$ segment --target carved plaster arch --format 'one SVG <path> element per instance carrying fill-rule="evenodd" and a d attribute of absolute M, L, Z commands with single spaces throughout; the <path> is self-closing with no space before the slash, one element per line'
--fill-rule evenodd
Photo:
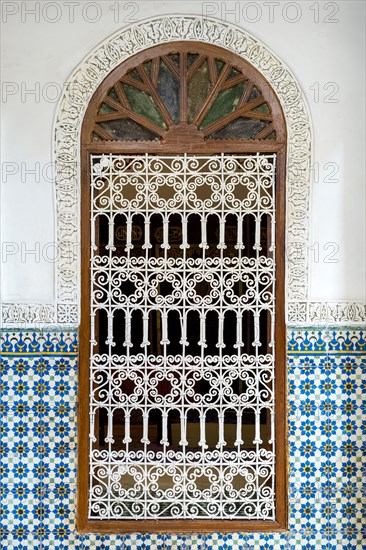
<path fill-rule="evenodd" d="M 110 36 L 95 48 L 72 73 L 60 104 L 55 126 L 55 145 L 57 216 L 57 239 L 59 247 L 57 277 L 55 321 L 62 324 L 79 324 L 79 262 L 80 258 L 79 241 L 79 156 L 80 131 L 86 107 L 93 94 L 105 77 L 117 66 L 131 56 L 149 47 L 166 42 L 190 40 L 216 44 L 240 55 L 262 73 L 276 93 L 281 103 L 286 121 L 288 136 L 287 165 L 287 226 L 286 230 L 287 250 L 287 320 L 292 321 L 306 321 L 308 286 L 307 257 L 311 151 L 311 124 L 305 98 L 298 82 L 283 62 L 255 37 L 240 28 L 222 21 L 194 16 L 173 16 L 169 15 L 139 22 Z"/>

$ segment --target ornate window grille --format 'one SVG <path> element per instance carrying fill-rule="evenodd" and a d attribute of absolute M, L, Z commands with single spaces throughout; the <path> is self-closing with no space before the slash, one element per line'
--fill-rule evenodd
<path fill-rule="evenodd" d="M 158 156 L 92 155 L 92 211 L 91 318 L 90 485 L 89 518 L 180 519 L 212 518 L 274 519 L 274 375 L 275 269 L 273 240 L 275 220 L 274 197 L 275 154 L 192 156 Z M 102 343 L 95 338 L 95 331 L 106 328 Z"/>
<path fill-rule="evenodd" d="M 192 529 L 195 524 L 209 530 L 249 528 L 277 528 L 285 525 L 284 389 L 283 258 L 276 253 L 284 220 L 283 179 L 284 126 L 279 106 L 263 79 L 247 64 L 217 48 L 198 45 L 178 44 L 157 47 L 116 69 L 103 84 L 90 103 L 83 129 L 83 163 L 86 180 L 83 199 L 83 243 L 91 249 L 90 260 L 83 258 L 84 286 L 82 300 L 79 460 L 88 459 L 88 470 L 79 469 L 79 525 L 96 528 L 136 530 L 136 519 L 147 529 Z"/>

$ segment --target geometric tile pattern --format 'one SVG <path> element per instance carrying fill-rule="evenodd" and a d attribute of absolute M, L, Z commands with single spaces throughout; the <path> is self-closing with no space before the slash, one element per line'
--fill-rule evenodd
<path fill-rule="evenodd" d="M 365 330 L 352 328 L 336 329 L 328 328 L 288 329 L 288 409 L 290 513 L 289 530 L 283 533 L 250 533 L 173 535 L 159 534 L 101 535 L 76 533 L 75 529 L 76 477 L 77 334 L 73 332 L 5 332 L 0 335 L 1 352 L 0 365 L 0 538 L 3 547 L 10 550 L 50 548 L 61 550 L 97 549 L 104 550 L 130 549 L 135 550 L 250 550 L 360 550 L 364 547 L 366 531 L 365 502 L 366 410 L 366 353 Z"/>

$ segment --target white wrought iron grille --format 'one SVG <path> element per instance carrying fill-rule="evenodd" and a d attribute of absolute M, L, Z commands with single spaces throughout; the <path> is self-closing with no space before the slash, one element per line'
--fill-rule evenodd
<path fill-rule="evenodd" d="M 90 475 L 89 518 L 94 519 L 174 519 L 211 518 L 274 519 L 275 503 L 274 485 L 275 471 L 274 433 L 275 206 L 274 202 L 275 154 L 231 155 L 91 155 L 91 242 L 91 333 L 90 432 Z"/>

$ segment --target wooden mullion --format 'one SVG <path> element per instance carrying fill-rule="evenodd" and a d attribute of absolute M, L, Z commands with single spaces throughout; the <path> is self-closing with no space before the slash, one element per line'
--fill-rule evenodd
<path fill-rule="evenodd" d="M 106 113 L 101 115 L 97 115 L 95 118 L 95 122 L 97 123 L 109 121 L 113 120 L 117 120 L 122 118 L 126 118 L 126 114 L 125 113 L 127 110 L 124 112 L 120 111 L 116 112 Z"/>
<path fill-rule="evenodd" d="M 276 272 L 275 285 L 275 314 L 276 318 L 275 327 L 275 408 L 276 473 L 275 482 L 276 508 L 276 519 L 282 527 L 288 525 L 288 476 L 286 472 L 288 461 L 287 419 L 286 364 L 286 332 L 285 309 L 286 294 L 285 283 L 286 278 L 285 271 L 285 261 L 286 257 L 285 240 L 286 214 L 286 147 L 284 146 L 277 151 L 276 168 L 275 201 L 276 214 L 275 237 L 276 248 L 275 253 Z"/>
<path fill-rule="evenodd" d="M 164 137 L 165 135 L 165 130 L 164 130 L 153 123 L 149 121 L 144 117 L 134 112 L 127 112 L 128 116 L 133 120 L 146 128 L 155 134 L 160 135 L 158 136 Z"/>
<path fill-rule="evenodd" d="M 237 118 L 244 115 L 249 118 L 252 118 L 262 120 L 272 120 L 272 115 L 270 114 L 258 112 L 253 112 L 250 110 L 263 103 L 263 96 L 254 100 L 240 109 L 236 109 L 236 110 L 222 118 L 216 121 L 203 130 L 205 136 L 210 134 L 222 128 Z"/>
<path fill-rule="evenodd" d="M 103 102 L 112 107 L 118 112 L 123 110 L 124 109 L 123 105 L 122 105 L 116 101 L 112 98 L 108 96 L 106 96 L 103 101 Z M 101 115 L 96 115 L 96 121 L 98 117 L 103 116 Z M 112 112 L 111 114 L 113 114 Z"/>
<path fill-rule="evenodd" d="M 197 69 L 202 65 L 206 58 L 206 56 L 204 55 L 199 55 L 199 56 L 194 62 L 189 69 L 187 67 L 187 81 L 189 81 L 193 76 Z"/>
<path fill-rule="evenodd" d="M 247 77 L 244 75 L 239 75 L 229 80 L 224 82 L 221 88 L 221 90 L 229 89 L 230 88 L 242 82 L 247 80 Z"/>
<path fill-rule="evenodd" d="M 108 143 L 100 141 L 94 141 L 84 146 L 92 153 L 97 154 L 104 154 L 108 153 L 117 154 L 141 154 L 147 151 L 152 154 L 181 154 L 185 152 L 192 154 L 211 154 L 226 153 L 230 154 L 234 152 L 239 154 L 256 153 L 268 153 L 277 152 L 284 144 L 276 140 L 264 140 L 260 141 L 256 140 L 222 140 L 218 139 L 202 141 L 200 145 L 196 143 L 188 143 L 185 141 L 168 143 L 156 140 L 124 141 L 115 139 Z"/>
<path fill-rule="evenodd" d="M 181 52 L 180 57 L 180 122 L 186 123 L 188 116 L 188 98 L 187 81 L 188 83 L 187 76 L 187 52 Z"/>
<path fill-rule="evenodd" d="M 148 88 L 145 83 L 137 80 L 127 75 L 126 75 L 121 78 L 121 82 L 123 82 L 125 84 L 129 85 L 146 92 L 148 91 Z"/>
<path fill-rule="evenodd" d="M 151 76 L 151 81 L 154 87 L 156 88 L 158 83 L 159 72 L 160 64 L 160 57 L 159 57 L 152 59 Z"/>
<path fill-rule="evenodd" d="M 164 55 L 161 59 L 163 60 L 165 64 L 173 74 L 179 81 L 180 78 L 180 72 L 179 70 L 169 57 L 168 55 Z"/>
<path fill-rule="evenodd" d="M 275 130 L 273 122 L 264 128 L 256 135 L 254 139 L 263 139 L 267 137 L 271 132 Z"/>
<path fill-rule="evenodd" d="M 131 107 L 125 93 L 120 81 L 116 81 L 114 87 L 120 101 L 121 105 L 125 108 L 130 110 L 132 108 Z"/>
<path fill-rule="evenodd" d="M 94 132 L 98 135 L 105 140 L 109 141 L 114 139 L 113 138 L 112 135 L 102 128 L 97 125 L 99 124 L 95 124 L 93 128 L 93 132 Z"/>
<path fill-rule="evenodd" d="M 95 117 L 95 122 L 100 122 L 113 120 L 117 120 L 123 118 L 130 118 L 154 133 L 163 137 L 165 136 L 165 130 L 159 127 L 141 115 L 132 111 L 125 109 L 120 106 L 119 112 L 113 113 L 108 113 L 103 115 L 99 115 Z"/>
<path fill-rule="evenodd" d="M 209 109 L 212 105 L 221 89 L 221 87 L 227 76 L 232 67 L 230 64 L 226 64 L 226 65 L 222 70 L 215 85 L 213 87 L 211 91 L 198 114 L 197 114 L 193 123 L 197 126 L 199 126 L 206 115 Z"/>
<path fill-rule="evenodd" d="M 86 252 L 81 255 L 81 278 L 83 282 L 80 293 L 81 305 L 81 322 L 79 332 L 78 383 L 78 459 L 77 486 L 78 496 L 77 519 L 77 528 L 82 529 L 87 525 L 88 519 L 89 469 L 89 404 L 90 372 L 89 368 L 90 362 L 90 292 L 91 285 L 90 268 L 90 220 L 91 186 L 90 156 L 87 150 L 82 150 L 81 155 L 81 173 L 82 183 L 80 191 L 81 197 L 81 249 Z"/>
<path fill-rule="evenodd" d="M 79 532 L 85 532 L 110 533 L 114 534 L 119 533 L 136 533 L 138 524 L 140 531 L 150 533 L 159 533 L 163 532 L 174 533 L 189 533 L 196 532 L 200 533 L 221 532 L 229 533 L 236 532 L 284 532 L 283 525 L 277 521 L 265 520 L 258 520 L 216 519 L 207 520 L 203 519 L 185 520 L 173 520 L 165 519 L 153 520 L 124 520 L 118 522 L 115 520 L 86 520 L 85 523 L 79 523 Z"/>
<path fill-rule="evenodd" d="M 240 111 L 241 116 L 245 116 L 247 118 L 258 120 L 269 121 L 273 121 L 273 116 L 271 115 L 273 114 L 254 111 L 248 111 L 244 109 L 242 110 L 244 111 Z"/>
<path fill-rule="evenodd" d="M 153 84 L 150 80 L 142 64 L 137 68 L 140 75 L 143 79 L 149 92 L 154 100 L 160 111 L 165 121 L 168 126 L 173 126 L 174 122 L 167 108 L 157 92 L 157 91 Z"/>
<path fill-rule="evenodd" d="M 265 99 L 261 94 L 260 96 L 256 98 L 242 106 L 240 110 L 243 111 L 250 111 L 255 108 L 264 103 L 265 103 Z"/>
<path fill-rule="evenodd" d="M 253 82 L 249 80 L 247 86 L 242 95 L 241 99 L 240 99 L 238 104 L 238 108 L 240 108 L 245 104 L 247 103 L 252 92 L 254 86 Z"/>
<path fill-rule="evenodd" d="M 216 85 L 215 84 L 218 78 L 217 73 L 215 62 L 215 59 L 211 56 L 207 58 L 208 62 L 208 66 L 210 78 L 212 85 Z"/>

